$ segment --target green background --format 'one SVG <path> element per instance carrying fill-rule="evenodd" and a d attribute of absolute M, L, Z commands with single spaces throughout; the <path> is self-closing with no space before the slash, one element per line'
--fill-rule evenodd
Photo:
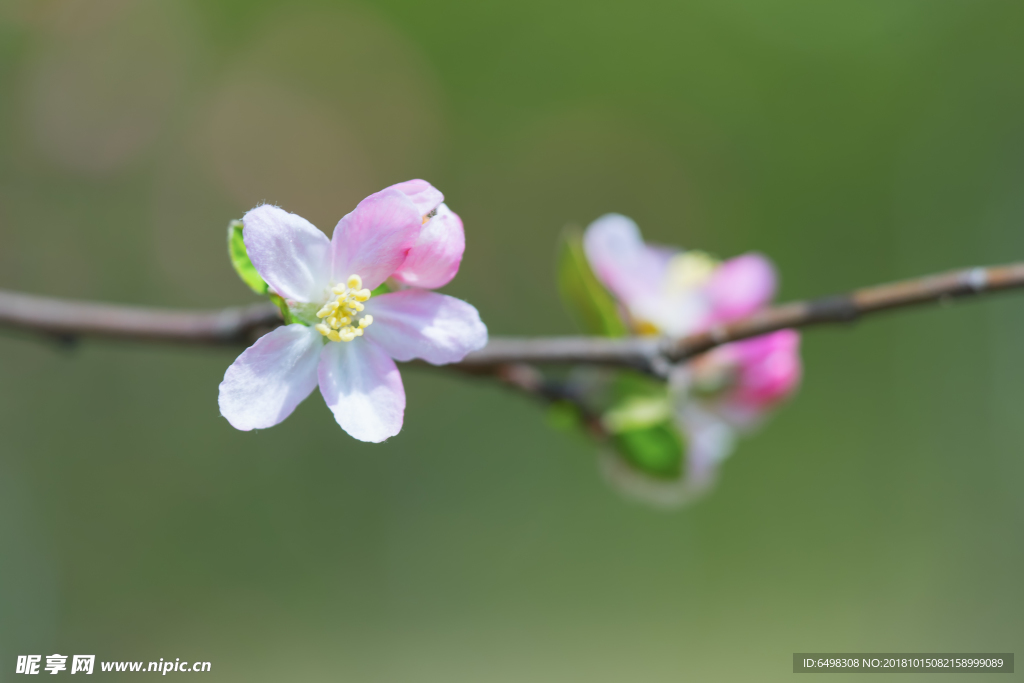
<path fill-rule="evenodd" d="M 1010 295 L 902 313 L 804 334 L 805 381 L 799 394 L 726 462 L 717 491 L 694 506 L 668 513 L 624 500 L 601 479 L 594 446 L 574 434 L 549 430 L 539 407 L 494 385 L 424 369 L 403 369 L 409 405 L 403 433 L 381 446 L 357 443 L 341 432 L 316 394 L 282 425 L 257 433 L 235 432 L 217 412 L 217 385 L 237 352 L 86 341 L 73 347 L 19 333 L 0 336 L 0 680 L 13 679 L 16 654 L 96 654 L 99 660 L 208 659 L 222 681 L 789 681 L 795 651 L 1019 651 L 1024 633 L 1024 460 L 1024 298 Z M 776 260 L 787 300 L 951 268 L 1024 258 L 1024 2 L 975 0 L 512 2 L 390 0 L 372 4 L 123 0 L 3 0 L 0 4 L 0 287 L 58 296 L 196 308 L 253 302 L 225 257 L 224 226 L 260 201 L 277 203 L 328 230 L 365 195 L 411 176 L 430 179 L 465 221 L 468 247 L 461 273 L 445 291 L 476 304 L 493 335 L 573 333 L 555 293 L 555 243 L 561 229 L 614 210 L 634 217 L 650 239 L 730 256 L 756 248 Z"/>

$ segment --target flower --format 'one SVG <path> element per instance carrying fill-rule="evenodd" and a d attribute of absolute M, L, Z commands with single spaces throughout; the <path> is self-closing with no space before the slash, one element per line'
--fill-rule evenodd
<path fill-rule="evenodd" d="M 637 334 L 661 334 L 677 337 L 699 332 L 714 324 L 741 318 L 766 305 L 774 295 L 776 280 L 773 266 L 763 255 L 751 253 L 721 263 L 704 253 L 644 243 L 636 223 L 623 215 L 609 214 L 594 221 L 587 229 L 583 238 L 584 251 L 595 274 L 619 302 L 625 320 Z"/>
<path fill-rule="evenodd" d="M 238 430 L 268 428 L 283 421 L 317 386 L 341 428 L 356 439 L 377 443 L 397 434 L 402 427 L 406 400 L 403 384 L 395 362 L 419 358 L 436 365 L 456 362 L 487 343 L 487 330 L 473 305 L 451 297 L 426 290 L 446 285 L 457 273 L 465 247 L 462 220 L 443 203 L 443 195 L 424 180 L 411 180 L 385 189 L 366 198 L 337 224 L 331 240 L 306 220 L 272 205 L 257 206 L 243 217 L 243 239 L 249 258 L 270 289 L 285 300 L 295 323 L 282 326 L 260 338 L 230 365 L 219 388 L 220 413 Z M 389 279 L 399 290 L 378 295 L 372 292 Z"/>
<path fill-rule="evenodd" d="M 636 335 L 660 334 L 678 337 L 705 331 L 713 326 L 733 321 L 754 313 L 772 300 L 776 287 L 776 273 L 770 261 L 762 255 L 750 252 L 722 263 L 700 251 L 687 251 L 645 243 L 635 222 L 622 215 L 608 214 L 591 223 L 583 237 L 584 251 L 594 273 L 617 300 L 624 321 Z M 687 486 L 701 488 L 712 483 L 719 464 L 733 448 L 733 430 L 750 430 L 765 413 L 792 394 L 800 380 L 799 334 L 792 330 L 785 330 L 720 346 L 677 368 L 670 378 L 670 392 L 675 399 L 676 423 L 687 438 Z"/>

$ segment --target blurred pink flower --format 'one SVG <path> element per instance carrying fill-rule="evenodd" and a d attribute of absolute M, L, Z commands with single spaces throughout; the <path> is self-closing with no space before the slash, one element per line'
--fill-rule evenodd
<path fill-rule="evenodd" d="M 776 291 L 777 277 L 772 263 L 762 254 L 748 253 L 721 263 L 704 253 L 645 243 L 635 222 L 624 216 L 609 213 L 593 222 L 584 234 L 584 249 L 594 273 L 619 302 L 623 317 L 636 334 L 661 334 L 677 337 L 701 332 L 714 325 L 727 323 L 752 314 L 770 303 Z M 687 364 L 675 385 L 685 394 L 685 416 L 679 419 L 680 426 L 696 443 L 695 434 L 708 432 L 706 425 L 714 421 L 704 412 L 735 427 L 749 427 L 765 412 L 795 391 L 801 376 L 798 332 L 786 330 L 718 347 Z M 720 459 L 728 446 L 707 449 L 707 463 Z M 692 419 L 694 402 L 701 406 L 701 420 Z M 730 440 L 715 438 L 714 444 L 726 444 Z M 701 430 L 690 428 L 699 422 Z"/>
<path fill-rule="evenodd" d="M 756 253 L 746 254 L 721 263 L 704 253 L 645 243 L 635 222 L 621 214 L 607 214 L 593 222 L 586 230 L 583 240 L 585 253 L 594 273 L 620 303 L 626 320 L 637 334 L 663 334 L 676 337 L 698 332 L 713 324 L 730 321 L 750 314 L 769 303 L 775 294 L 776 278 L 774 269 L 768 258 Z"/>
<path fill-rule="evenodd" d="M 443 195 L 424 180 L 414 180 L 392 186 L 368 197 L 338 223 L 330 240 L 305 219 L 270 205 L 258 206 L 243 217 L 243 239 L 251 262 L 273 291 L 285 299 L 294 318 L 302 322 L 276 328 L 243 352 L 227 370 L 218 395 L 221 414 L 238 430 L 268 428 L 284 420 L 317 386 L 342 429 L 361 441 L 380 442 L 398 433 L 403 423 L 406 394 L 395 362 L 419 358 L 436 365 L 458 361 L 487 342 L 487 331 L 474 306 L 454 298 L 425 290 L 446 285 L 457 273 L 464 249 L 463 223 L 443 202 Z M 371 292 L 389 278 L 409 288 L 371 297 Z"/>

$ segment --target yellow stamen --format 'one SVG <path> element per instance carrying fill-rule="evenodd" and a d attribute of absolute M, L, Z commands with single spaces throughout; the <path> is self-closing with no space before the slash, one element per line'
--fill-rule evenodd
<path fill-rule="evenodd" d="M 368 301 L 372 294 L 370 290 L 362 287 L 362 280 L 360 276 L 352 274 L 344 284 L 336 284 L 330 288 L 334 298 L 323 305 L 316 316 L 324 321 L 314 327 L 319 332 L 332 341 L 351 341 L 362 335 L 365 328 L 372 324 L 374 318 L 370 315 L 365 315 L 354 323 L 356 314 L 366 309 L 362 302 Z"/>

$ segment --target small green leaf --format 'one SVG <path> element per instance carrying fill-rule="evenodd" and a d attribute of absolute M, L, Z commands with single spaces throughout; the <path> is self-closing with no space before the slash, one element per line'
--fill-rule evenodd
<path fill-rule="evenodd" d="M 570 314 L 586 333 L 615 337 L 625 336 L 628 332 L 627 327 L 620 317 L 615 300 L 596 278 L 586 258 L 583 247 L 581 230 L 571 225 L 563 231 L 558 262 L 558 285 L 563 302 Z"/>
<path fill-rule="evenodd" d="M 245 284 L 259 295 L 268 295 L 269 287 L 256 270 L 248 256 L 243 239 L 243 223 L 239 220 L 234 220 L 229 224 L 227 237 L 229 258 L 236 272 Z"/>
<path fill-rule="evenodd" d="M 661 478 L 676 478 L 681 475 L 683 466 L 684 442 L 682 437 L 671 421 L 665 421 L 660 423 L 612 435 L 611 441 L 618 451 L 633 465 L 649 475 Z"/>
<path fill-rule="evenodd" d="M 386 282 L 380 285 L 371 292 L 371 297 L 392 292 L 392 290 Z"/>
<path fill-rule="evenodd" d="M 675 424 L 672 402 L 665 385 L 640 374 L 628 372 L 617 377 L 613 387 L 613 394 L 616 398 L 612 407 L 602 415 L 602 424 L 610 434 L 611 443 L 634 467 L 651 476 L 666 478 L 676 478 L 681 475 L 684 459 L 684 439 Z"/>

